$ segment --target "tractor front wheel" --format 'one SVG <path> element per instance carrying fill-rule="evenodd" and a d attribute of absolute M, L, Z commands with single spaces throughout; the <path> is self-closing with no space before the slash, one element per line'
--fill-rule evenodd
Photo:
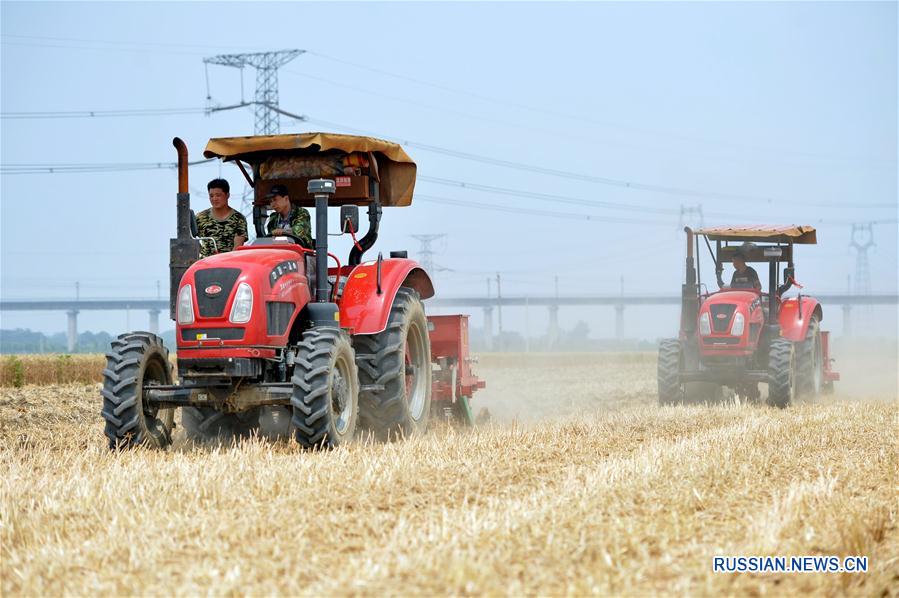
<path fill-rule="evenodd" d="M 419 433 L 426 430 L 431 409 L 432 373 L 428 324 L 419 294 L 413 288 L 401 287 L 396 294 L 385 330 L 378 334 L 354 337 L 358 353 L 359 377 L 363 390 L 360 397 L 361 417 L 364 425 L 382 438 Z"/>
<path fill-rule="evenodd" d="M 682 350 L 680 341 L 676 339 L 665 339 L 660 342 L 657 367 L 658 393 L 658 401 L 661 406 L 683 403 L 685 394 L 684 384 L 679 380 L 682 366 Z"/>
<path fill-rule="evenodd" d="M 795 353 L 793 343 L 785 338 L 779 337 L 772 339 L 769 347 L 768 384 L 768 396 L 767 401 L 768 405 L 785 409 L 791 402 L 795 393 Z"/>
<path fill-rule="evenodd" d="M 121 335 L 111 343 L 111 351 L 106 354 L 107 363 L 103 373 L 103 385 L 101 392 L 103 399 L 102 415 L 105 420 L 105 432 L 110 450 L 140 446 L 159 449 L 166 448 L 171 442 L 171 432 L 174 425 L 174 409 L 159 409 L 145 403 L 143 391 L 146 386 L 172 384 L 172 373 L 167 350 L 158 336 L 148 332 L 134 332 Z"/>
<path fill-rule="evenodd" d="M 339 328 L 312 328 L 304 332 L 298 347 L 292 380 L 293 390 L 291 401 L 296 441 L 305 448 L 332 448 L 351 442 L 357 428 L 359 383 L 354 351 L 348 335 Z"/>

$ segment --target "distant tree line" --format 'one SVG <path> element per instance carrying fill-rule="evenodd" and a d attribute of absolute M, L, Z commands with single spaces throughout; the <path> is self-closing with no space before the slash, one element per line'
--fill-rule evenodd
<path fill-rule="evenodd" d="M 67 335 L 63 332 L 47 335 L 27 329 L 2 329 L 0 333 L 0 353 L 5 354 L 62 353 L 67 353 Z M 104 331 L 96 332 L 85 331 L 79 334 L 75 353 L 106 353 L 109 349 L 111 341 L 116 337 Z M 175 338 L 174 330 L 163 332 L 162 336 L 167 346 L 173 347 Z"/>
<path fill-rule="evenodd" d="M 563 352 L 570 351 L 574 352 L 635 350 L 640 351 L 654 351 L 657 347 L 656 342 L 633 339 L 627 339 L 620 341 L 613 339 L 596 339 L 589 336 L 589 327 L 584 321 L 578 321 L 571 329 L 561 330 L 556 343 L 551 348 L 549 337 L 545 335 L 530 338 L 528 343 L 521 333 L 513 331 L 504 331 L 502 335 L 494 335 L 492 351 L 511 352 L 523 352 L 529 349 L 534 352 L 555 351 Z M 27 329 L 16 329 L 12 330 L 0 330 L 0 354 L 67 353 L 67 336 L 63 332 L 47 335 Z M 75 353 L 104 353 L 108 351 L 111 341 L 116 337 L 104 331 L 94 333 L 87 331 L 79 334 Z M 470 345 L 473 352 L 487 352 L 484 331 L 480 328 L 471 328 L 470 333 Z M 161 333 L 166 346 L 173 349 L 176 345 L 174 329 Z"/>

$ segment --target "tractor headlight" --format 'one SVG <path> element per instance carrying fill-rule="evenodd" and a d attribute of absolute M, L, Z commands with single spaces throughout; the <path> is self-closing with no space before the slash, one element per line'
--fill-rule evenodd
<path fill-rule="evenodd" d="M 699 330 L 701 335 L 706 336 L 711 335 L 711 323 L 709 311 L 701 314 L 699 321 Z"/>
<path fill-rule="evenodd" d="M 229 318 L 230 322 L 235 323 L 245 323 L 249 321 L 251 317 L 253 305 L 253 293 L 250 285 L 245 282 L 241 282 L 238 287 L 231 310 Z"/>
<path fill-rule="evenodd" d="M 734 317 L 731 329 L 731 336 L 739 337 L 743 335 L 745 324 L 745 319 L 742 313 L 737 313 Z"/>
<path fill-rule="evenodd" d="M 192 286 L 188 284 L 182 287 L 178 293 L 177 310 L 177 320 L 178 324 L 190 324 L 194 322 L 194 313 L 192 297 Z"/>

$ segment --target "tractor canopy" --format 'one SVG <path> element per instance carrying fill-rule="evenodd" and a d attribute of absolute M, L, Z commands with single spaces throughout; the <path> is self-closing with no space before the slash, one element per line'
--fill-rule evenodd
<path fill-rule="evenodd" d="M 816 231 L 814 227 L 803 225 L 748 225 L 744 226 L 732 226 L 710 227 L 697 230 L 694 234 L 716 242 L 715 260 L 717 264 L 732 262 L 735 254 L 742 248 L 741 252 L 746 262 L 783 262 L 793 264 L 793 244 L 816 244 Z"/>
<path fill-rule="evenodd" d="M 746 226 L 726 226 L 705 228 L 695 231 L 695 234 L 707 236 L 710 240 L 719 241 L 752 242 L 784 243 L 797 244 L 816 244 L 816 231 L 814 227 L 805 225 L 748 225 Z"/>
<path fill-rule="evenodd" d="M 219 138 L 210 139 L 204 151 L 205 158 L 216 158 L 237 163 L 254 190 L 255 205 L 266 205 L 268 201 L 266 196 L 274 184 L 287 186 L 292 203 L 307 207 L 315 206 L 314 198 L 307 191 L 307 183 L 310 179 L 327 178 L 335 180 L 337 189 L 329 204 L 334 205 L 354 204 L 364 205 L 377 201 L 383 206 L 398 207 L 411 205 L 417 170 L 416 164 L 399 144 L 370 137 L 328 133 L 313 132 L 308 133 Z M 250 173 L 245 169 L 242 163 L 250 165 Z"/>

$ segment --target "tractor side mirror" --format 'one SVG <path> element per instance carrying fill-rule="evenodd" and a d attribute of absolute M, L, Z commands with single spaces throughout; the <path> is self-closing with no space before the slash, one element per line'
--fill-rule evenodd
<path fill-rule="evenodd" d="M 353 232 L 352 233 L 358 232 L 359 228 L 359 213 L 358 206 L 354 205 L 342 205 L 340 211 L 341 233 Z"/>

